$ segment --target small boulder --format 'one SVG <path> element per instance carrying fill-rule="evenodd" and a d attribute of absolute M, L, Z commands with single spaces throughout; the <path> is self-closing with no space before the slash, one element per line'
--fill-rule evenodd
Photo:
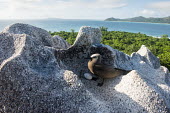
<path fill-rule="evenodd" d="M 151 67 L 155 68 L 155 69 L 160 67 L 160 62 L 159 58 L 158 58 L 154 55 L 153 54 L 145 45 L 140 46 L 142 47 L 136 52 L 139 54 L 144 57 L 143 58 L 142 60 L 148 63 Z"/>
<path fill-rule="evenodd" d="M 99 44 L 101 41 L 101 35 L 102 37 L 101 31 L 97 28 L 88 27 L 84 26 L 85 27 L 81 27 L 77 36 L 76 40 L 73 45 L 74 46 L 80 46 L 84 45 L 89 46 L 93 44 Z"/>

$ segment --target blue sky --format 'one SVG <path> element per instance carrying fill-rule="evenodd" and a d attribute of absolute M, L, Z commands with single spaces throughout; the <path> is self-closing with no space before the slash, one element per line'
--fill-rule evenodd
<path fill-rule="evenodd" d="M 128 18 L 137 16 L 154 17 L 163 17 L 170 16 L 170 0 L 0 0 L 0 19 L 35 19 L 50 18 L 54 18 L 75 19 L 104 19 L 109 17 L 122 18 Z"/>

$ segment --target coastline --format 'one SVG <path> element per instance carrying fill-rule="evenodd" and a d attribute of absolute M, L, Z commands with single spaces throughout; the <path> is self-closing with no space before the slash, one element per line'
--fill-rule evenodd
<path fill-rule="evenodd" d="M 129 21 L 108 21 L 109 22 L 125 22 L 138 23 L 145 23 L 158 24 L 163 24 L 170 25 L 170 23 L 159 23 L 147 22 L 141 22 Z M 103 21 L 107 21 L 107 20 L 105 20 Z"/>
<path fill-rule="evenodd" d="M 54 32 L 57 31 L 57 32 L 61 31 L 65 31 L 69 32 L 71 28 L 78 32 L 80 27 L 83 26 L 89 26 L 98 28 L 103 26 L 108 28 L 109 31 L 123 31 L 127 32 L 138 33 L 139 32 L 147 35 L 156 37 L 160 37 L 165 34 L 168 34 L 166 35 L 170 36 L 170 31 L 169 33 L 170 25 L 170 24 L 160 23 L 156 23 L 140 22 L 119 21 L 112 21 L 94 20 L 85 20 L 81 21 L 77 20 L 56 20 L 45 20 L 41 19 L 43 20 L 12 20 L 0 21 L 0 31 L 2 31 L 5 27 L 14 23 L 23 23 L 32 25 L 45 29 L 45 30 Z M 144 25 L 142 25 L 142 23 L 146 24 Z"/>

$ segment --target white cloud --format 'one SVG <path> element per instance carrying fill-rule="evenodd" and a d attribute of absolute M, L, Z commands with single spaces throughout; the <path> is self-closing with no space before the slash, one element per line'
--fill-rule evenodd
<path fill-rule="evenodd" d="M 143 16 L 153 16 L 157 13 L 156 12 L 152 10 L 145 9 L 143 10 L 139 13 Z"/>
<path fill-rule="evenodd" d="M 126 3 L 122 3 L 122 0 L 98 0 L 93 3 L 91 3 L 91 8 L 108 8 L 106 9 L 111 8 L 119 8 L 123 7 L 127 5 Z"/>
<path fill-rule="evenodd" d="M 0 17 L 1 18 L 36 18 L 55 18 L 53 17 L 60 18 L 95 18 L 103 15 L 101 14 L 107 13 L 109 10 L 110 12 L 115 8 L 119 8 L 124 7 L 127 5 L 125 1 L 124 3 L 125 0 L 2 0 L 4 1 L 9 5 L 7 7 L 0 10 L 0 15 L 4 15 Z M 107 9 L 107 12 L 103 12 L 106 11 Z M 1 8 L 1 4 L 0 6 Z"/>
<path fill-rule="evenodd" d="M 170 15 L 170 1 L 162 1 L 160 2 L 155 2 L 148 5 L 149 8 L 155 11 L 157 16 L 161 17 L 164 16 L 165 17 Z"/>
<path fill-rule="evenodd" d="M 170 1 L 163 1 L 161 2 L 157 2 L 150 4 L 150 7 L 153 8 L 160 9 L 161 10 L 170 11 Z"/>
<path fill-rule="evenodd" d="M 29 2 L 38 2 L 42 0 L 10 0 L 8 1 L 13 2 L 24 3 Z"/>

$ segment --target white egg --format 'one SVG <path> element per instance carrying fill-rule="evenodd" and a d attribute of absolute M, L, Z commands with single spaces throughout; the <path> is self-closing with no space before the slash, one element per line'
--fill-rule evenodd
<path fill-rule="evenodd" d="M 92 75 L 89 73 L 84 73 L 84 77 L 89 80 L 93 79 L 92 78 Z"/>

